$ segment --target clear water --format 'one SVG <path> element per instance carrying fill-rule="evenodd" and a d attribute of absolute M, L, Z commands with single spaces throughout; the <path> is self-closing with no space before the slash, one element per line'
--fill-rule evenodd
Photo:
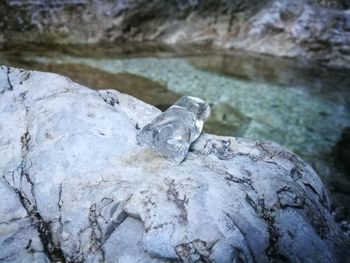
<path fill-rule="evenodd" d="M 188 47 L 173 49 L 166 47 L 145 46 L 139 47 L 124 44 L 124 46 L 100 47 L 2 47 L 0 62 L 4 64 L 55 72 L 67 75 L 76 81 L 93 88 L 114 88 L 137 97 L 164 110 L 183 95 L 194 96 L 205 99 L 211 106 L 213 113 L 203 129 L 207 132 L 224 135 L 245 137 L 258 140 L 272 140 L 279 143 L 293 151 L 309 162 L 328 185 L 338 206 L 345 206 L 344 214 L 350 212 L 350 180 L 349 167 L 346 163 L 349 152 L 350 106 L 350 75 L 348 70 L 333 69 L 298 61 L 246 54 L 238 51 L 227 53 L 203 50 L 196 47 Z"/>

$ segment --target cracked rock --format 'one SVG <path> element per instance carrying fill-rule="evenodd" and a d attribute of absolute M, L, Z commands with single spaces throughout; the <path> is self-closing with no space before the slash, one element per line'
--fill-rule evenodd
<path fill-rule="evenodd" d="M 0 262 L 167 262 L 172 261 L 195 262 L 344 262 L 343 258 L 349 258 L 349 241 L 338 224 L 334 221 L 329 194 L 317 174 L 300 158 L 277 144 L 204 134 L 194 143 L 185 160 L 180 165 L 169 162 L 148 149 L 138 145 L 136 140 L 137 128 L 143 126 L 159 114 L 159 110 L 132 97 L 112 90 L 96 92 L 56 74 L 26 71 L 2 66 L 0 70 L 0 197 Z"/>

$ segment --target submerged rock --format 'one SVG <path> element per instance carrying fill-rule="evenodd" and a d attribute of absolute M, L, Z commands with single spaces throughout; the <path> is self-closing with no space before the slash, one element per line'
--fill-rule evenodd
<path fill-rule="evenodd" d="M 2 262 L 46 261 L 163 262 L 167 260 L 223 262 L 229 262 L 242 260 L 246 262 L 291 261 L 312 262 L 339 262 L 349 257 L 348 240 L 334 220 L 328 192 L 315 172 L 297 156 L 274 143 L 257 142 L 244 139 L 203 134 L 194 144 L 183 163 L 179 165 L 169 162 L 137 144 L 136 135 L 139 129 L 160 114 L 159 110 L 132 97 L 113 90 L 98 91 L 90 90 L 63 77 L 55 74 L 28 71 L 2 66 L 0 72 L 0 199 L 0 258 Z"/>

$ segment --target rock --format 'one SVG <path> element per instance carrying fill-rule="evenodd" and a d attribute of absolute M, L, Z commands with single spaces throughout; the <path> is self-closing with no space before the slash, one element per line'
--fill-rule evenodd
<path fill-rule="evenodd" d="M 28 71 L 2 66 L 0 72 L 0 199 L 0 258 L 2 262 L 49 261 L 74 262 L 78 261 L 99 262 L 164 262 L 168 260 L 219 262 L 243 261 L 248 262 L 288 261 L 315 262 L 340 262 L 349 256 L 349 241 L 334 220 L 328 192 L 315 172 L 297 156 L 272 142 L 257 142 L 244 139 L 203 134 L 195 143 L 182 165 L 174 164 L 136 143 L 137 130 L 159 114 L 159 110 L 132 97 L 113 90 L 93 91 L 56 74 Z"/>
<path fill-rule="evenodd" d="M 112 89 L 118 82 L 118 91 L 137 97 L 145 102 L 157 107 L 158 108 L 163 111 L 170 107 L 173 103 L 179 99 L 182 95 L 169 90 L 168 90 L 166 86 L 160 83 L 138 75 L 132 74 L 126 72 L 114 74 L 96 68 L 83 65 L 73 64 L 49 64 L 31 63 L 31 65 L 26 65 L 27 67 L 36 69 L 42 71 L 46 71 L 58 73 L 67 76 L 74 81 L 94 89 Z M 158 100 L 160 95 L 163 100 Z"/>
<path fill-rule="evenodd" d="M 15 0 L 0 1 L 0 28 L 2 33 L 0 39 L 14 42 L 29 41 L 34 42 L 38 40 L 43 43 L 90 43 L 102 40 L 116 40 L 129 39 L 138 41 L 163 39 L 170 42 L 181 37 L 190 39 L 186 30 L 187 25 L 196 30 L 192 34 L 197 37 L 197 42 L 207 43 L 212 41 L 213 36 L 217 35 L 216 31 L 221 28 L 214 25 L 221 22 L 224 31 L 230 19 L 235 20 L 235 14 L 254 13 L 260 7 L 268 1 L 261 1 L 257 3 L 253 0 L 222 0 L 218 1 L 212 0 L 197 1 L 190 0 L 165 2 L 161 0 L 151 1 L 139 0 L 109 1 L 111 0 L 95 1 L 77 0 L 51 1 L 39 0 L 28 3 Z"/>
<path fill-rule="evenodd" d="M 218 133 L 219 130 L 222 133 L 219 135 L 232 136 L 233 134 L 236 136 L 242 136 L 246 130 L 251 120 L 250 118 L 244 115 L 244 114 L 227 103 L 219 103 L 213 106 L 212 105 L 211 116 L 205 124 L 205 131 L 212 133 Z"/>
<path fill-rule="evenodd" d="M 51 1 L 37 0 L 29 3 L 15 0 L 1 1 L 0 4 L 0 42 L 11 44 L 25 42 L 58 43 L 64 44 L 71 43 L 88 43 L 109 42 L 129 40 L 142 42 L 147 41 L 152 41 L 170 44 L 196 44 L 208 46 L 214 46 L 227 49 L 242 49 L 255 52 L 279 56 L 296 57 L 317 60 L 335 66 L 350 67 L 350 17 L 348 0 L 297 0 L 293 1 L 283 0 L 266 1 L 242 0 L 165 1 L 160 0 L 152 1 L 139 0 L 111 1 L 87 1 L 83 0 L 67 1 Z"/>
<path fill-rule="evenodd" d="M 315 59 L 335 65 L 340 66 L 349 65 L 350 25 L 350 15 L 349 11 L 327 8 L 320 6 L 311 5 L 302 0 L 293 1 L 281 0 L 273 2 L 249 20 L 246 29 L 241 32 L 241 37 L 229 41 L 228 45 L 237 48 L 242 48 L 260 53 L 264 53 L 289 57 L 301 57 Z"/>

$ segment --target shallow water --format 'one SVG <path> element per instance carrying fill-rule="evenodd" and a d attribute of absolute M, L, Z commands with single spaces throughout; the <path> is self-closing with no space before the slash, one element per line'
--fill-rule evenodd
<path fill-rule="evenodd" d="M 349 155 L 350 99 L 350 71 L 333 69 L 303 62 L 248 54 L 240 52 L 207 51 L 196 47 L 187 47 L 175 49 L 167 47 L 148 46 L 136 47 L 124 44 L 124 47 L 73 47 L 69 46 L 57 47 L 3 47 L 0 56 L 0 63 L 32 69 L 56 72 L 65 75 L 82 84 L 97 89 L 116 89 L 139 98 L 164 110 L 184 94 L 201 97 L 211 104 L 212 115 L 205 127 L 205 131 L 216 134 L 245 137 L 260 140 L 273 140 L 292 150 L 310 163 L 328 185 L 332 192 L 336 205 L 347 206 L 343 213 L 350 213 L 350 179 L 349 168 L 346 162 Z"/>

